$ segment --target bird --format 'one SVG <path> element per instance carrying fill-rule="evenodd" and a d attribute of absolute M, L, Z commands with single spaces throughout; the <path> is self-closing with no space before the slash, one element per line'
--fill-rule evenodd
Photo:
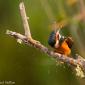
<path fill-rule="evenodd" d="M 72 37 L 66 37 L 60 34 L 60 29 L 56 29 L 58 30 L 53 30 L 50 34 L 49 38 L 48 39 L 48 43 L 53 49 L 54 47 L 54 51 L 61 54 L 68 56 L 72 55 L 71 54 L 71 49 L 73 45 L 73 41 Z"/>

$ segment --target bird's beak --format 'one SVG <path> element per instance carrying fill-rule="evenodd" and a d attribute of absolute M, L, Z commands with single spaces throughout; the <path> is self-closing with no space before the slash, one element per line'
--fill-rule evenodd
<path fill-rule="evenodd" d="M 58 48 L 59 46 L 59 40 L 57 40 L 55 44 L 55 48 Z"/>
<path fill-rule="evenodd" d="M 60 39 L 59 29 L 56 34 L 56 39 L 55 48 L 58 48 L 59 46 L 59 37 Z"/>

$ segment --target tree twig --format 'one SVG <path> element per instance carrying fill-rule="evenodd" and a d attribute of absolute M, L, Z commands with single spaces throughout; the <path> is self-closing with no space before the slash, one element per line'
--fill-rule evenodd
<path fill-rule="evenodd" d="M 56 52 L 50 50 L 38 41 L 35 40 L 31 38 L 30 39 L 31 35 L 29 25 L 28 21 L 27 23 L 27 18 L 25 10 L 25 7 L 23 2 L 21 2 L 19 6 L 20 10 L 20 12 L 22 19 L 24 27 L 25 33 L 25 35 L 23 35 L 19 33 L 7 30 L 6 34 L 7 34 L 16 38 L 17 39 L 18 39 L 22 40 L 25 44 L 33 46 L 35 48 L 37 48 L 43 52 L 47 54 L 51 57 L 60 60 L 58 61 L 62 61 L 68 64 L 69 65 L 76 67 L 78 66 L 83 69 L 84 72 L 85 70 L 85 59 L 80 57 L 78 54 L 77 57 L 79 58 L 75 59 L 71 57 L 66 56 L 58 53 L 54 53 Z"/>
<path fill-rule="evenodd" d="M 23 2 L 21 2 L 19 6 L 21 16 L 24 28 L 25 32 L 25 36 L 29 38 L 31 38 L 31 33 L 29 27 L 28 20 L 27 22 L 28 17 L 26 15 L 25 7 Z"/>

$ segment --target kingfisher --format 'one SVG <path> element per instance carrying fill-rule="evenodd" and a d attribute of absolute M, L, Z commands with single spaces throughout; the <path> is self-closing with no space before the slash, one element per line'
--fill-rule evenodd
<path fill-rule="evenodd" d="M 48 40 L 48 44 L 52 47 L 53 47 L 55 52 L 66 55 L 66 56 L 70 56 L 71 54 L 71 50 L 73 43 L 73 39 L 70 37 L 66 37 L 61 35 L 60 33 L 60 29 L 55 29 L 57 30 L 52 31 L 50 35 Z"/>

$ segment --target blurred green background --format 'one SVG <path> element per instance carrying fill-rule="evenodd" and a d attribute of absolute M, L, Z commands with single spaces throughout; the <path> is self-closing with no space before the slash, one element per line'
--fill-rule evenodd
<path fill-rule="evenodd" d="M 20 0 L 0 0 L 0 81 L 11 81 L 15 82 L 15 85 L 85 85 L 85 79 L 80 79 L 77 77 L 75 75 L 68 66 L 64 65 L 56 65 L 56 60 L 49 57 L 47 55 L 32 47 L 26 46 L 27 45 L 17 43 L 15 39 L 10 37 L 7 35 L 5 33 L 7 29 L 25 34 L 24 33 L 23 27 L 19 11 L 19 6 Z M 59 21 L 63 19 L 67 19 L 69 18 L 71 22 L 70 25 L 66 26 L 65 29 L 62 29 L 62 34 L 68 36 L 68 35 L 72 36 L 75 42 L 75 49 L 74 51 L 85 57 L 85 22 L 81 22 L 75 21 L 74 22 L 71 20 L 72 16 L 73 16 L 79 13 L 79 9 L 80 9 L 79 3 L 73 4 L 69 4 L 71 0 L 23 0 L 25 4 L 26 8 L 27 16 L 28 14 L 29 18 L 30 29 L 32 33 L 33 38 L 37 39 L 38 40 L 46 46 L 47 46 L 50 48 L 48 45 L 47 41 L 49 34 L 52 30 L 50 27 L 51 24 L 55 21 Z M 73 0 L 75 1 L 77 0 Z"/>

